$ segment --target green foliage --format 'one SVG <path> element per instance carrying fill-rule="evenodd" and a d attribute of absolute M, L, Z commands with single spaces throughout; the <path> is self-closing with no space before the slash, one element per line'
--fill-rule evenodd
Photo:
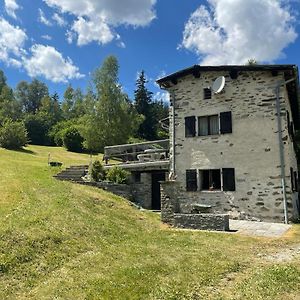
<path fill-rule="evenodd" d="M 94 181 L 98 182 L 105 179 L 106 174 L 105 170 L 99 160 L 97 160 L 93 162 L 90 172 L 91 176 Z"/>
<path fill-rule="evenodd" d="M 112 182 L 120 184 L 124 184 L 128 182 L 129 177 L 130 173 L 129 172 L 125 170 L 120 167 L 116 166 L 110 168 L 107 173 L 106 178 L 106 179 Z"/>
<path fill-rule="evenodd" d="M 136 82 L 135 98 L 134 103 L 136 109 L 138 113 L 144 117 L 138 128 L 137 133 L 137 137 L 147 140 L 155 140 L 159 138 L 168 138 L 168 133 L 164 131 L 160 128 L 159 121 L 160 120 L 168 116 L 168 106 L 161 100 L 157 101 L 153 101 L 152 96 L 153 93 L 148 90 L 146 86 L 147 82 L 146 77 L 144 71 L 142 71 L 139 76 Z"/>
<path fill-rule="evenodd" d="M 16 100 L 13 94 L 13 90 L 9 87 L 7 85 L 3 85 L 1 89 L 0 96 L 0 124 L 4 122 L 7 119 L 17 120 L 20 119 L 21 115 L 21 107 L 20 103 Z M 0 77 L 0 82 L 1 80 L 1 75 Z"/>
<path fill-rule="evenodd" d="M 36 113 L 41 105 L 41 101 L 44 96 L 48 96 L 49 95 L 48 88 L 44 83 L 36 79 L 35 79 L 30 83 L 25 82 L 27 81 L 22 81 L 17 85 L 16 90 L 16 96 L 18 100 L 22 105 L 23 111 L 27 113 Z"/>
<path fill-rule="evenodd" d="M 128 100 L 128 96 L 122 92 L 120 85 L 118 82 L 118 72 L 119 68 L 117 59 L 113 56 L 109 56 L 103 63 L 102 67 L 97 69 L 94 73 L 93 78 L 96 89 L 96 96 L 97 100 L 94 106 L 94 110 L 85 116 L 85 127 L 83 131 L 83 135 L 85 139 L 85 146 L 88 150 L 99 152 L 103 150 L 104 146 L 126 143 L 128 139 L 133 133 L 138 120 L 138 116 Z"/>
<path fill-rule="evenodd" d="M 40 113 L 38 114 L 27 114 L 24 119 L 25 126 L 28 133 L 29 142 L 32 144 L 39 145 L 47 145 L 51 144 L 51 141 L 48 135 L 51 125 L 51 120 L 50 120 L 48 115 L 44 113 Z"/>
<path fill-rule="evenodd" d="M 9 149 L 19 149 L 26 145 L 27 141 L 27 133 L 24 124 L 21 122 L 15 122 L 11 120 L 7 120 L 0 129 L 0 143 L 1 147 Z"/>
<path fill-rule="evenodd" d="M 64 130 L 62 138 L 64 147 L 69 151 L 78 152 L 82 152 L 83 150 L 83 142 L 84 140 L 79 131 L 77 126 L 73 125 Z"/>

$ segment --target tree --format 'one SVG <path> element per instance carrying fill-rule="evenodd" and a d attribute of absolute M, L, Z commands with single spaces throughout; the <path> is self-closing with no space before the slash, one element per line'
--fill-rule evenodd
<path fill-rule="evenodd" d="M 134 125 L 138 116 L 137 113 L 133 114 L 127 100 L 128 96 L 122 92 L 121 87 L 118 81 L 118 73 L 119 67 L 117 59 L 113 56 L 110 56 L 105 59 L 102 66 L 95 71 L 93 75 L 93 81 L 96 88 L 96 101 L 94 109 L 90 114 L 83 118 L 86 125 L 83 132 L 83 135 L 85 139 L 85 147 L 92 151 L 102 151 L 105 146 L 125 143 L 131 134 L 132 134 Z"/>
<path fill-rule="evenodd" d="M 137 87 L 134 93 L 135 97 L 134 101 L 135 103 L 135 107 L 138 113 L 144 115 L 144 120 L 140 125 L 137 132 L 138 137 L 144 139 L 148 140 L 152 140 L 156 139 L 156 135 L 155 128 L 156 121 L 153 115 L 152 106 L 152 95 L 153 93 L 149 91 L 146 87 L 147 82 L 144 71 L 141 71 L 138 78 L 136 82 Z"/>
<path fill-rule="evenodd" d="M 2 89 L 5 85 L 6 87 L 6 80 L 7 80 L 5 76 L 3 71 L 1 69 L 0 72 L 0 94 L 2 91 Z"/>
<path fill-rule="evenodd" d="M 25 82 L 27 81 L 22 81 L 17 85 L 16 90 L 16 95 L 17 99 L 22 105 L 23 111 L 27 113 L 36 113 L 40 107 L 42 98 L 49 95 L 48 88 L 45 84 L 36 79 L 35 79 L 30 83 Z"/>
<path fill-rule="evenodd" d="M 169 106 L 162 100 L 157 100 L 159 101 L 154 101 L 152 104 L 152 114 L 156 121 L 155 126 L 154 124 L 156 137 L 158 139 L 167 139 L 169 136 L 169 132 L 163 129 L 159 123 L 159 119 L 160 120 L 167 118 L 169 115 Z"/>
<path fill-rule="evenodd" d="M 3 124 L 3 125 L 0 129 L 0 143 L 1 147 L 9 149 L 18 149 L 26 145 L 27 141 L 27 133 L 24 124 L 21 122 L 15 122 L 9 119 Z"/>
<path fill-rule="evenodd" d="M 21 107 L 18 101 L 17 102 L 14 96 L 13 91 L 9 86 L 5 85 L 1 88 L 0 99 L 0 125 L 8 119 L 11 119 L 15 121 L 21 118 Z"/>

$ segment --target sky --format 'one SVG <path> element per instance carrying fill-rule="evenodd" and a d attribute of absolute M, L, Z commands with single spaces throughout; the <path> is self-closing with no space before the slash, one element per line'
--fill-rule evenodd
<path fill-rule="evenodd" d="M 209 65 L 246 64 L 249 58 L 265 64 L 295 64 L 300 66 L 300 14 L 300 0 L 0 0 L 0 67 L 6 75 L 8 84 L 13 88 L 22 80 L 30 81 L 36 78 L 46 83 L 51 94 L 57 92 L 61 97 L 69 84 L 85 91 L 91 80 L 91 74 L 103 61 L 109 55 L 116 55 L 120 66 L 119 79 L 124 91 L 132 98 L 138 73 L 143 69 L 149 81 L 148 87 L 154 94 L 154 98 L 167 100 L 169 96 L 156 85 L 155 80 L 166 75 L 196 64 Z"/>

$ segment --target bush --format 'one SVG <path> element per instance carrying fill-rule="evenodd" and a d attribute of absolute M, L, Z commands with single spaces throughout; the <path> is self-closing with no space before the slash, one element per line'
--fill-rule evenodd
<path fill-rule="evenodd" d="M 124 184 L 128 182 L 128 180 L 130 173 L 127 171 L 117 166 L 115 166 L 111 168 L 107 173 L 106 179 L 112 182 L 120 184 Z"/>
<path fill-rule="evenodd" d="M 0 128 L 0 143 L 1 147 L 9 149 L 19 149 L 26 145 L 27 141 L 27 134 L 26 129 L 23 123 L 21 122 L 14 122 L 11 120 L 7 120 L 4 124 L 2 128 Z"/>
<path fill-rule="evenodd" d="M 52 143 L 51 142 L 48 136 L 48 132 L 50 127 L 49 121 L 45 115 L 39 114 L 30 114 L 25 117 L 24 122 L 28 135 L 28 139 L 30 144 L 39 145 L 49 145 Z"/>
<path fill-rule="evenodd" d="M 63 134 L 63 144 L 65 148 L 69 151 L 78 152 L 82 152 L 83 150 L 83 142 L 84 140 L 76 126 L 71 126 L 65 130 Z"/>
<path fill-rule="evenodd" d="M 92 179 L 97 182 L 105 179 L 106 172 L 105 171 L 102 165 L 99 160 L 97 160 L 93 162 L 92 167 L 90 171 Z"/>

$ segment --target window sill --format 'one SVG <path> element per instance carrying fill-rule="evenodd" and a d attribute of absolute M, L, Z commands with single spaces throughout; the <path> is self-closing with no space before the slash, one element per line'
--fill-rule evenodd
<path fill-rule="evenodd" d="M 212 191 L 208 190 L 201 190 L 198 192 L 205 193 L 210 193 L 208 194 L 213 193 L 223 193 L 223 191 L 221 190 L 210 190 Z"/>

